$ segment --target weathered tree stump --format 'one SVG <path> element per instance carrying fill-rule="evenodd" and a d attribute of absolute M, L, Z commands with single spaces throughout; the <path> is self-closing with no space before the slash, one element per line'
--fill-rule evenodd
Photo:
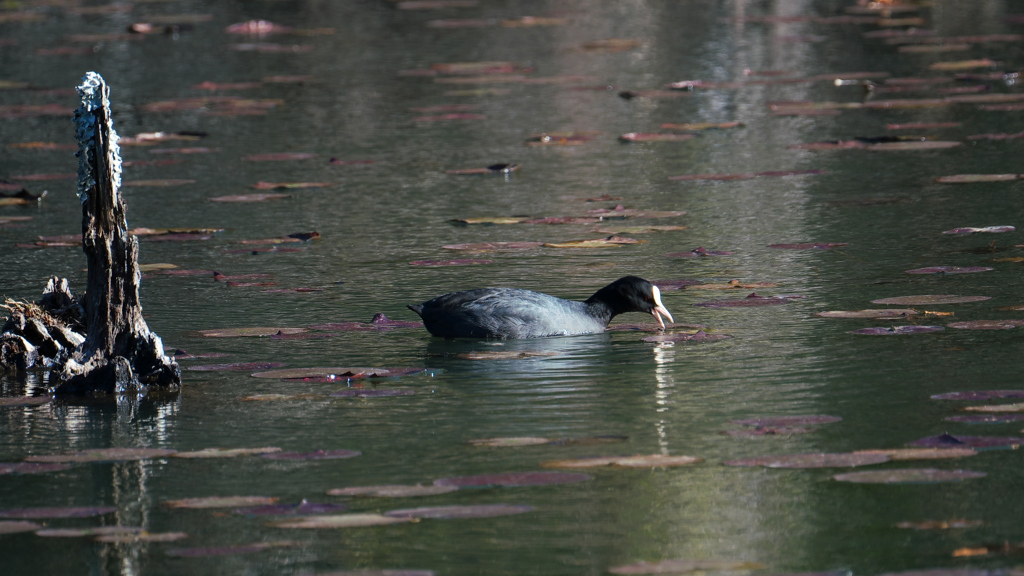
<path fill-rule="evenodd" d="M 5 306 L 11 314 L 0 337 L 0 365 L 21 370 L 40 364 L 59 371 L 61 383 L 56 387 L 56 394 L 113 393 L 145 388 L 149 386 L 176 387 L 180 386 L 180 367 L 164 353 L 161 339 L 151 331 L 143 318 L 139 295 L 138 240 L 128 232 L 124 203 L 120 195 L 121 165 L 117 135 L 113 128 L 110 114 L 109 89 L 100 75 L 90 71 L 77 89 L 81 102 L 74 118 L 79 146 L 79 175 L 78 194 L 83 206 L 83 244 L 88 262 L 88 283 L 85 297 L 79 300 L 71 292 L 65 279 L 51 278 L 40 303 L 36 305 L 8 301 Z"/>

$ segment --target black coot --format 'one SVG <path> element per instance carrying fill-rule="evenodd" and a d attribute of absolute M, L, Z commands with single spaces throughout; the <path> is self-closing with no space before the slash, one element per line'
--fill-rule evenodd
<path fill-rule="evenodd" d="M 613 316 L 627 312 L 651 313 L 663 329 L 662 316 L 673 322 L 671 315 L 661 302 L 659 289 L 648 281 L 635 276 L 627 276 L 605 286 L 584 302 L 568 300 L 533 291 L 511 288 L 487 288 L 449 293 L 420 304 L 407 306 L 422 318 L 427 329 L 434 336 L 450 338 L 460 337 L 513 339 L 590 334 L 603 332 Z"/>

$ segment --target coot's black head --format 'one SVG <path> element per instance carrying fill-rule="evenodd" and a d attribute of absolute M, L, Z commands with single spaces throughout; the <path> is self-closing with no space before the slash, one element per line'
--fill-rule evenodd
<path fill-rule="evenodd" d="M 642 278 L 634 276 L 627 276 L 617 280 L 595 293 L 586 303 L 594 303 L 599 302 L 608 306 L 612 312 L 612 316 L 627 312 L 641 312 L 651 314 L 662 328 L 665 328 L 663 317 L 667 318 L 670 322 L 674 321 L 671 315 L 662 303 L 659 289 L 648 281 Z"/>

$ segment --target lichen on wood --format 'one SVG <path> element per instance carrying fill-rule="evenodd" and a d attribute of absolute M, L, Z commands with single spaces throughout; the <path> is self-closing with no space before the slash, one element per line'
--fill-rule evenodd
<path fill-rule="evenodd" d="M 128 232 L 124 203 L 120 195 L 121 165 L 117 136 L 110 114 L 109 89 L 100 74 L 89 72 L 78 89 L 81 102 L 74 118 L 79 146 L 79 195 L 83 210 L 83 245 L 88 261 L 88 283 L 84 298 L 74 297 L 66 280 L 53 277 L 48 283 L 42 300 L 36 305 L 8 300 L 4 306 L 10 314 L 0 334 L 0 367 L 18 370 L 41 366 L 59 372 L 61 381 L 54 391 L 58 394 L 113 393 L 144 389 L 151 385 L 176 388 L 180 385 L 180 367 L 164 353 L 161 338 L 151 331 L 143 318 L 139 294 L 141 275 L 138 263 L 138 240 Z"/>

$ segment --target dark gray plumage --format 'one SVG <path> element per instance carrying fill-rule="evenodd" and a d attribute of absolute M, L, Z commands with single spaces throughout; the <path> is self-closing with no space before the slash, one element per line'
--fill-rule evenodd
<path fill-rule="evenodd" d="M 407 306 L 422 318 L 427 329 L 434 336 L 453 338 L 457 337 L 513 339 L 590 334 L 603 332 L 613 316 L 627 312 L 643 312 L 652 314 L 663 328 L 662 315 L 672 321 L 671 315 L 661 302 L 659 289 L 640 277 L 626 276 L 601 289 L 584 302 L 566 300 L 538 292 L 512 288 L 488 288 L 448 293 L 421 304 Z"/>

